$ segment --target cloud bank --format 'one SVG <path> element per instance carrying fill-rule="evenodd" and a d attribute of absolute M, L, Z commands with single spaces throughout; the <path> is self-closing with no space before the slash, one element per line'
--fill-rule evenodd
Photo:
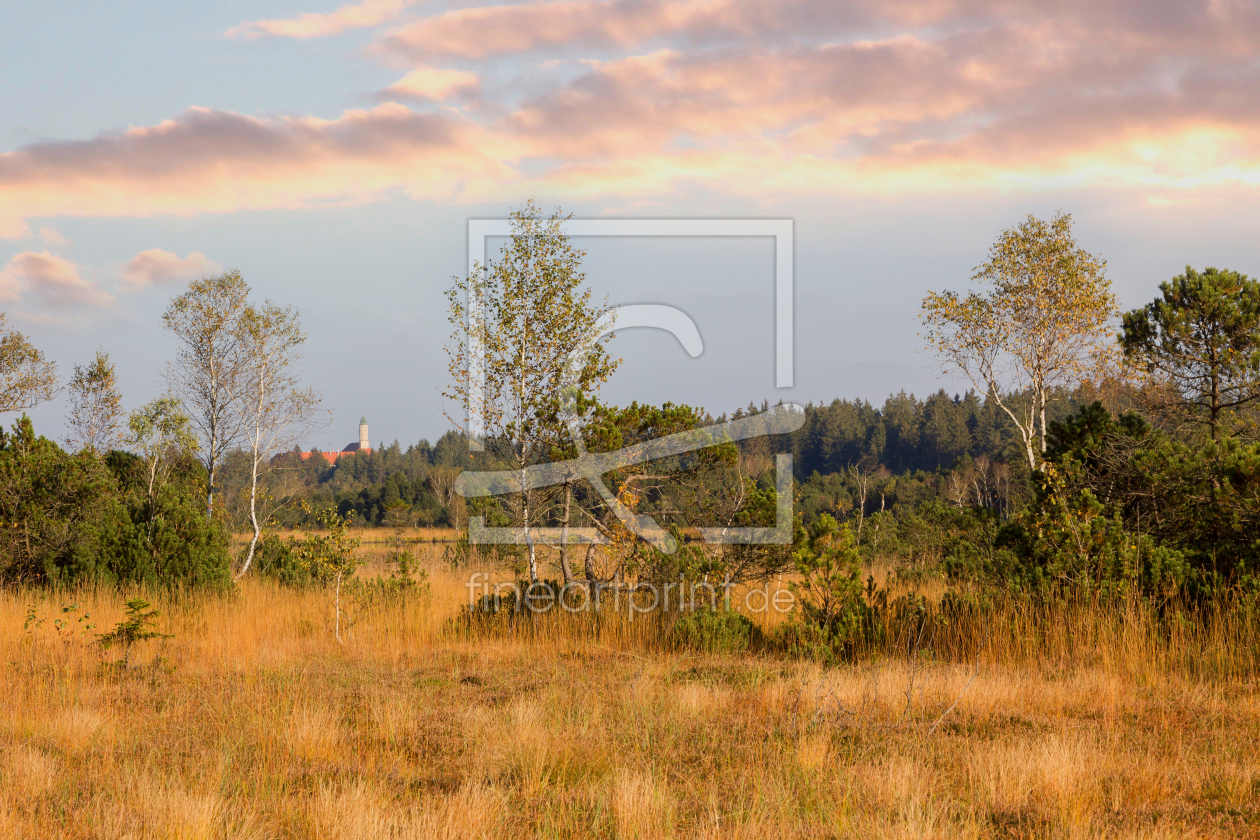
<path fill-rule="evenodd" d="M 259 117 L 195 107 L 164 122 L 80 141 L 38 144 L 0 155 L 0 237 L 28 232 L 28 220 L 56 216 L 180 215 L 365 202 L 396 193 L 444 201 L 514 200 L 532 191 L 630 200 L 673 195 L 692 186 L 762 196 L 849 192 L 885 194 L 1125 185 L 1160 192 L 1260 186 L 1260 4 L 1233 0 L 1127 2 L 1070 0 L 856 0 L 548 0 L 436 10 L 401 0 L 370 0 L 329 13 L 242 23 L 233 36 L 311 38 L 375 26 L 373 52 L 412 69 L 377 95 L 382 104 L 326 120 L 309 116 Z"/>
<path fill-rule="evenodd" d="M 391 102 L 370 109 L 348 111 L 335 120 L 295 117 L 263 119 L 197 107 L 162 123 L 82 141 L 38 144 L 0 155 L 0 235 L 15 235 L 27 217 L 189 215 L 254 208 L 292 208 L 366 201 L 393 189 L 423 198 L 448 198 L 458 194 L 470 178 L 493 180 L 512 177 L 493 138 L 467 120 L 448 113 L 418 113 Z"/>

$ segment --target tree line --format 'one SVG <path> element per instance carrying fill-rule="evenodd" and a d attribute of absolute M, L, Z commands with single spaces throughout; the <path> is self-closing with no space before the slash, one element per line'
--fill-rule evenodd
<path fill-rule="evenodd" d="M 849 557 L 891 556 L 903 575 L 936 574 L 960 584 L 1155 590 L 1233 585 L 1260 575 L 1260 461 L 1255 436 L 1260 382 L 1260 285 L 1236 271 L 1191 268 L 1162 285 L 1150 305 L 1119 313 L 1101 259 L 1076 246 L 1069 216 L 1028 220 L 1002 233 L 973 277 L 974 291 L 929 293 L 919 311 L 928 344 L 945 366 L 972 382 L 965 394 L 892 394 L 878 407 L 861 400 L 804 406 L 803 415 L 764 403 L 715 417 L 699 406 L 606 405 L 598 389 L 618 368 L 602 344 L 615 328 L 615 313 L 586 290 L 579 251 L 563 234 L 561 215 L 543 216 L 532 202 L 512 215 L 512 234 L 500 255 L 450 287 L 449 397 L 480 422 L 472 439 L 456 431 L 403 448 L 397 443 L 327 462 L 318 452 L 303 460 L 300 446 L 327 415 L 299 373 L 304 334 L 296 311 L 253 298 L 236 271 L 195 281 L 169 304 L 161 322 L 179 348 L 164 372 L 169 392 L 132 412 L 124 411 L 113 367 L 104 351 L 70 377 L 66 440 L 40 439 L 24 418 L 0 439 L 0 489 L 5 579 L 52 582 L 81 580 L 226 582 L 249 572 L 268 530 L 288 525 L 432 525 L 489 528 L 507 545 L 459 548 L 516 562 L 531 583 L 555 573 L 564 583 L 624 586 L 650 580 L 748 581 L 804 568 L 838 568 L 852 580 L 859 569 L 818 560 L 825 545 Z M 0 410 L 21 411 L 58 393 L 56 369 L 23 335 L 0 324 Z M 712 542 L 700 534 L 776 527 L 781 506 L 775 459 L 793 455 L 791 540 L 764 544 Z M 640 453 L 593 476 L 578 471 L 583 459 L 618 452 Z M 762 422 L 765 434 L 733 437 L 727 430 Z M 249 538 L 235 554 L 228 548 L 233 528 Z M 695 444 L 666 452 L 655 442 L 684 439 Z"/>
<path fill-rule="evenodd" d="M 453 430 L 442 435 L 434 445 L 425 438 L 403 449 L 397 440 L 368 452 L 342 453 L 332 465 L 317 448 L 305 453 L 298 447 L 274 457 L 262 485 L 270 493 L 292 499 L 303 498 L 313 510 L 332 508 L 353 527 L 393 526 L 452 527 L 465 519 L 461 497 L 454 493 L 454 479 L 469 461 L 465 436 Z M 232 452 L 223 460 L 222 481 L 225 508 L 231 517 L 241 519 L 246 513 L 244 502 L 250 478 L 248 457 L 242 452 Z M 292 504 L 274 516 L 277 526 L 308 525 L 315 519 L 298 505 Z"/>
<path fill-rule="evenodd" d="M 951 584 L 1029 588 L 1039 591 L 1187 592 L 1248 585 L 1260 574 L 1260 477 L 1254 431 L 1260 386 L 1260 284 L 1235 270 L 1191 268 L 1162 285 L 1154 302 L 1121 314 L 1101 258 L 1077 246 L 1067 214 L 1044 220 L 1033 217 L 999 234 L 967 293 L 929 291 L 919 311 L 925 339 L 945 370 L 970 380 L 973 388 L 961 396 L 893 394 L 879 409 L 862 400 L 807 407 L 795 431 L 738 442 L 713 431 L 710 447 L 644 464 L 615 464 L 597 480 L 565 468 L 534 482 L 538 465 L 626 446 L 754 417 L 782 416 L 781 407 L 762 405 L 715 418 L 694 407 L 604 406 L 597 388 L 617 368 L 599 343 L 611 332 L 610 311 L 584 293 L 579 251 L 563 234 L 560 214 L 544 217 L 532 203 L 513 216 L 513 236 L 498 258 L 451 287 L 451 396 L 484 420 L 482 444 L 500 485 L 482 494 L 483 521 L 510 536 L 530 582 L 539 580 L 536 546 L 553 546 L 563 587 L 587 577 L 592 584 L 697 578 L 727 582 L 803 570 L 798 555 L 810 545 L 853 548 L 853 557 L 892 556 L 903 575 L 943 575 Z M 708 529 L 767 528 L 779 507 L 773 461 L 781 453 L 793 454 L 798 531 L 789 545 L 715 545 L 695 537 Z M 539 320 L 531 305 L 541 287 L 560 321 Z M 860 568 L 822 563 L 855 581 Z M 574 563 L 568 545 L 583 549 Z"/>
<path fill-rule="evenodd" d="M 903 391 L 889 397 L 879 409 L 862 400 L 842 400 L 804 407 L 806 419 L 801 429 L 767 442 L 762 448 L 769 454 L 792 453 L 794 473 L 800 485 L 814 487 L 826 478 L 845 483 L 853 465 L 882 477 L 946 475 L 979 459 L 1001 464 L 1015 459 L 1016 436 L 1010 422 L 993 404 L 970 391 L 950 396 L 943 389 L 923 400 Z M 452 492 L 452 477 L 471 463 L 464 436 L 451 429 L 433 445 L 425 438 L 403 449 L 397 441 L 367 453 L 345 453 L 332 465 L 315 449 L 304 460 L 299 449 L 278 457 L 273 474 L 277 479 L 288 472 L 298 476 L 305 497 L 317 506 L 333 505 L 358 527 L 392 525 L 389 513 L 403 500 L 411 506 L 402 514 L 410 525 L 451 527 L 464 522 L 462 498 Z M 224 458 L 222 487 L 229 506 L 248 485 L 248 460 L 243 453 L 230 453 Z M 1091 395 L 1074 392 L 1055 404 L 1050 417 L 1059 421 Z M 721 414 L 713 422 L 739 419 L 770 410 L 768 402 Z M 743 445 L 749 457 L 756 457 L 756 444 Z M 812 522 L 815 508 L 806 506 L 806 519 Z M 285 521 L 299 522 L 300 512 Z"/>

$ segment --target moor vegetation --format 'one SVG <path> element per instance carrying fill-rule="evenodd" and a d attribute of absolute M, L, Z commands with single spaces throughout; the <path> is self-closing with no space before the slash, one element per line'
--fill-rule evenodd
<path fill-rule="evenodd" d="M 495 837 L 1251 837 L 1260 828 L 1260 434 L 1260 283 L 1230 270 L 1186 268 L 1142 308 L 1120 313 L 1100 259 L 1075 245 L 1069 216 L 1027 220 L 999 236 L 968 294 L 929 292 L 920 313 L 926 340 L 948 370 L 970 380 L 967 392 L 800 406 L 760 404 L 716 416 L 698 406 L 603 403 L 598 389 L 618 368 L 605 346 L 618 314 L 585 291 L 580 252 L 532 202 L 513 215 L 513 234 L 498 258 L 452 286 L 449 390 L 470 431 L 339 456 L 335 465 L 302 447 L 327 418 L 300 375 L 301 328 L 296 311 L 256 300 L 236 272 L 196 281 L 172 301 L 162 324 L 178 342 L 163 396 L 127 413 L 104 351 L 70 378 L 66 441 L 42 438 L 22 415 L 0 437 L 0 641 L 9 687 L 0 703 L 0 836 L 298 838 Z M 20 332 L 0 333 L 0 409 L 16 412 L 56 395 L 56 369 Z"/>

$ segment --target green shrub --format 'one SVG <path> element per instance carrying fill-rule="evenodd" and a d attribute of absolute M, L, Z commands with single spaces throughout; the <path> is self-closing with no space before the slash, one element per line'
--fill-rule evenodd
<path fill-rule="evenodd" d="M 91 451 L 68 454 L 50 439 L 35 436 L 30 420 L 24 417 L 14 424 L 11 435 L 0 430 L 0 520 L 7 526 L 0 530 L 0 579 L 41 584 L 70 585 L 82 582 L 220 588 L 230 586 L 228 535 L 223 525 L 206 517 L 200 502 L 201 476 L 189 458 L 150 494 L 136 456 L 116 451 L 104 458 Z"/>
<path fill-rule="evenodd" d="M 299 559 L 293 549 L 292 538 L 288 543 L 275 533 L 267 533 L 260 540 L 255 550 L 254 567 L 256 573 L 286 586 L 300 588 L 311 586 L 316 582 L 310 566 Z"/>
<path fill-rule="evenodd" d="M 824 514 L 808 528 L 798 527 L 793 548 L 793 557 L 802 580 L 790 585 L 797 599 L 792 618 L 780 631 L 777 642 L 791 654 L 829 662 L 850 656 L 857 644 L 873 627 L 872 611 L 863 598 L 863 585 L 860 577 L 861 557 L 848 526 L 839 526 L 831 516 Z"/>
<path fill-rule="evenodd" d="M 98 643 L 102 650 L 108 650 L 116 645 L 122 648 L 123 658 L 118 664 L 125 668 L 128 664 L 132 647 L 138 642 L 154 639 L 173 638 L 171 634 L 160 633 L 151 627 L 159 615 L 158 609 L 151 609 L 149 602 L 139 598 L 126 601 L 125 619 L 117 623 L 113 630 L 97 637 Z"/>
<path fill-rule="evenodd" d="M 710 653 L 741 653 L 761 644 L 763 638 L 759 627 L 747 617 L 737 612 L 721 609 L 706 609 L 688 613 L 677 620 L 672 629 L 673 638 L 680 647 Z"/>
<path fill-rule="evenodd" d="M 152 503 L 146 498 L 133 498 L 118 507 L 116 516 L 102 535 L 98 577 L 114 582 L 145 585 L 184 586 L 223 590 L 231 587 L 229 535 L 222 523 L 207 518 L 199 495 L 179 486 L 167 486 L 157 490 Z"/>
<path fill-rule="evenodd" d="M 346 584 L 348 596 L 353 599 L 356 609 L 362 610 L 380 606 L 402 605 L 413 599 L 427 600 L 431 593 L 428 573 L 423 569 L 414 568 L 415 557 L 407 551 L 396 550 L 383 561 L 391 573 L 387 576 L 378 575 L 370 578 L 351 578 Z"/>
<path fill-rule="evenodd" d="M 113 477 L 94 454 L 68 455 L 53 441 L 35 435 L 30 420 L 24 416 L 13 425 L 11 435 L 0 429 L 0 523 L 0 572 L 5 580 L 35 583 L 71 583 L 84 572 L 94 572 L 100 532 L 118 515 Z"/>

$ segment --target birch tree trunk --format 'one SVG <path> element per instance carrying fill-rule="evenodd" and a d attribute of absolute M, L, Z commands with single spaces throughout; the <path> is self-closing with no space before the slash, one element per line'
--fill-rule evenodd
<path fill-rule="evenodd" d="M 253 423 L 251 442 L 251 476 L 249 509 L 252 534 L 247 556 L 237 577 L 243 576 L 250 569 L 261 531 L 261 525 L 259 521 L 257 506 L 259 471 L 261 456 L 263 407 L 268 393 L 269 380 L 267 365 L 265 359 L 259 366 L 256 398 L 254 402 Z"/>
<path fill-rule="evenodd" d="M 249 517 L 252 534 L 245 560 L 235 576 L 239 581 L 251 568 L 263 527 L 288 500 L 287 494 L 276 491 L 261 493 L 260 482 L 271 469 L 271 456 L 286 449 L 310 432 L 321 413 L 319 393 L 301 385 L 297 369 L 301 357 L 300 350 L 305 338 L 295 310 L 279 307 L 267 300 L 262 306 L 247 308 L 241 319 L 241 340 L 244 353 L 246 386 L 243 390 L 240 411 L 247 427 L 251 461 Z"/>
<path fill-rule="evenodd" d="M 572 497 L 572 481 L 566 481 L 564 487 L 564 498 L 563 519 L 561 532 L 562 534 L 559 548 L 560 562 L 565 588 L 574 580 L 569 559 L 569 544 L 570 520 Z"/>

